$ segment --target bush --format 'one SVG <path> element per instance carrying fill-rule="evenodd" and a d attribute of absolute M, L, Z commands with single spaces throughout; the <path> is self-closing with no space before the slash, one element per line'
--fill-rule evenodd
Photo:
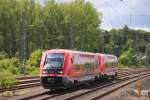
<path fill-rule="evenodd" d="M 27 67 L 27 69 L 28 75 L 32 76 L 39 75 L 39 67 Z"/>
<path fill-rule="evenodd" d="M 146 52 L 145 53 L 147 62 L 150 66 L 150 43 L 148 44 L 147 44 L 146 48 Z"/>
<path fill-rule="evenodd" d="M 132 49 L 130 48 L 129 47 L 128 51 L 125 52 L 121 54 L 121 56 L 119 58 L 119 63 L 126 66 L 131 66 L 132 64 Z"/>
<path fill-rule="evenodd" d="M 9 58 L 4 58 L 2 57 L 4 56 L 0 57 L 4 59 L 0 59 L 0 68 L 1 72 L 2 70 L 6 71 L 13 76 L 19 76 L 20 74 L 21 73 L 29 75 L 38 75 L 39 73 L 39 69 L 40 61 L 43 50 L 39 49 L 37 50 L 32 53 L 31 54 L 29 60 L 28 59 L 27 64 L 23 65 L 25 67 L 19 67 L 19 59 L 15 58 L 7 59 Z M 1 75 L 0 77 L 2 77 L 2 74 L 0 74 Z M 3 80 L 2 83 L 3 85 Z"/>
<path fill-rule="evenodd" d="M 8 55 L 4 52 L 0 52 L 0 60 L 8 57 Z"/>
<path fill-rule="evenodd" d="M 7 69 L 9 67 L 10 59 L 4 59 L 0 60 L 0 69 Z"/>
<path fill-rule="evenodd" d="M 0 60 L 0 70 L 7 70 L 7 72 L 12 73 L 10 74 L 17 75 L 19 73 L 19 69 L 18 71 L 17 69 L 19 65 L 19 60 L 17 58 L 14 58 L 10 59 L 4 59 Z"/>
<path fill-rule="evenodd" d="M 0 85 L 3 90 L 5 90 L 5 88 L 12 87 L 15 85 L 17 81 L 16 82 L 16 77 L 10 73 L 6 70 L 1 70 L 0 77 Z"/>
<path fill-rule="evenodd" d="M 43 50 L 39 49 L 37 50 L 32 53 L 31 54 L 29 60 L 27 62 L 27 68 L 26 66 L 27 74 L 30 75 L 39 75 L 39 69 L 41 57 Z"/>
<path fill-rule="evenodd" d="M 32 53 L 31 54 L 29 60 L 27 62 L 27 66 L 32 67 L 39 67 L 40 63 L 40 61 L 43 50 L 39 49 L 37 50 Z"/>

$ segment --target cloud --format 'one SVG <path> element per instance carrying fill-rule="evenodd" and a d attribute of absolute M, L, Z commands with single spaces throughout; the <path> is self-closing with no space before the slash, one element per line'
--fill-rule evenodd
<path fill-rule="evenodd" d="M 128 25 L 130 27 L 146 28 L 150 28 L 150 0 L 122 0 L 124 1 L 118 0 L 86 0 L 88 1 L 92 3 L 93 3 L 94 7 L 99 11 L 103 13 L 103 17 L 101 27 L 104 28 L 120 28 L 124 26 L 124 25 Z"/>
<path fill-rule="evenodd" d="M 64 3 L 65 2 L 69 2 L 73 0 L 55 0 L 58 2 Z"/>

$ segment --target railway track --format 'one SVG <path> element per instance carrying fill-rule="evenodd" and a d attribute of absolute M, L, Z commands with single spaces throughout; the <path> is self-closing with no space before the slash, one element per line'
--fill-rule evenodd
<path fill-rule="evenodd" d="M 15 90 L 29 88 L 40 86 L 40 77 L 38 76 L 29 76 L 27 77 L 21 77 L 17 78 L 17 85 L 16 83 L 15 87 L 11 88 L 7 88 L 2 90 L 0 87 L 0 92 L 2 92 L 8 90 Z M 135 73 L 136 73 L 140 70 L 136 71 L 138 70 L 128 69 L 119 69 L 119 76 L 122 77 L 124 75 L 129 75 Z"/>
<path fill-rule="evenodd" d="M 15 87 L 15 89 L 21 89 L 33 87 L 40 86 L 40 77 L 38 76 L 35 76 L 31 77 L 26 77 L 18 78 L 17 81 L 18 81 Z"/>
<path fill-rule="evenodd" d="M 67 100 L 74 99 L 74 100 L 78 99 L 82 99 L 95 100 L 99 99 L 119 89 L 132 83 L 140 79 L 142 79 L 146 77 L 150 76 L 150 72 L 146 73 L 141 74 L 141 76 L 139 79 L 139 75 L 134 76 L 136 75 L 134 75 L 129 77 L 126 77 L 118 81 L 110 83 L 110 84 L 105 85 L 101 87 L 100 87 L 90 90 L 78 95 L 75 95 L 64 99 Z"/>
<path fill-rule="evenodd" d="M 66 90 L 56 91 L 55 92 L 47 90 L 48 91 L 40 91 L 39 93 L 17 98 L 17 99 L 22 100 L 26 100 L 28 99 L 35 100 L 39 99 L 37 100 L 55 99 L 62 99 L 66 100 L 75 99 L 91 99 L 93 100 L 98 99 L 109 94 L 118 89 L 134 82 L 140 79 L 144 78 L 148 76 L 150 76 L 150 71 L 144 69 L 144 70 L 128 71 L 130 70 L 124 71 L 126 70 L 119 70 L 119 74 L 118 77 L 120 78 L 113 80 L 100 81 L 96 82 L 94 81 L 92 84 L 80 86 L 70 90 Z M 139 79 L 139 72 L 141 76 Z M 113 87 L 115 88 L 110 88 Z"/>

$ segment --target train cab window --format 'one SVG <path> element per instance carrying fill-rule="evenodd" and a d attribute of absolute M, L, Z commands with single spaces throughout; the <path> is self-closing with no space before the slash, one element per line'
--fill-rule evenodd
<path fill-rule="evenodd" d="M 56 68 L 60 67 L 63 67 L 64 61 L 64 54 L 60 53 L 54 53 L 50 54 L 47 54 L 45 65 L 48 65 L 55 68 L 58 67 Z"/>

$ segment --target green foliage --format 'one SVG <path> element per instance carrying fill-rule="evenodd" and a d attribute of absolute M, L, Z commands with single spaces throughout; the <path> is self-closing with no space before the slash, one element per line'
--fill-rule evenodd
<path fill-rule="evenodd" d="M 25 73 L 32 76 L 36 75 L 39 75 L 39 70 L 40 62 L 43 51 L 44 50 L 38 49 L 33 52 L 31 54 L 28 60 L 25 68 L 26 68 L 27 73 Z"/>
<path fill-rule="evenodd" d="M 140 30 L 136 30 L 130 29 L 126 26 L 122 29 L 113 29 L 108 32 L 104 32 L 104 43 L 105 53 L 114 54 L 118 56 L 121 60 L 121 66 L 138 66 L 136 67 L 142 66 L 146 66 L 146 64 L 145 60 L 142 60 L 145 55 L 150 55 L 145 53 L 148 51 L 150 51 L 150 50 L 146 50 L 149 42 L 150 32 L 148 32 Z"/>
<path fill-rule="evenodd" d="M 19 64 L 19 60 L 16 58 L 9 59 L 8 58 L 0 60 L 0 70 L 6 70 L 10 73 L 14 75 L 20 74 L 19 73 L 19 69 L 18 71 Z"/>
<path fill-rule="evenodd" d="M 21 55 L 20 45 L 23 39 L 22 34 L 24 32 L 28 33 L 27 34 L 28 47 L 27 45 L 28 53 L 27 51 L 28 58 L 31 53 L 37 49 L 46 49 L 61 48 L 72 49 L 88 51 L 92 51 L 97 48 L 98 48 L 99 44 L 99 31 L 100 33 L 99 25 L 101 22 L 100 18 L 101 14 L 101 13 L 97 12 L 96 10 L 91 3 L 88 2 L 83 0 L 77 0 L 67 3 L 59 3 L 54 0 L 45 0 L 45 4 L 43 5 L 39 4 L 36 0 L 0 0 L 0 52 L 3 51 L 7 53 L 9 57 L 13 57 L 19 52 L 20 57 Z"/>
<path fill-rule="evenodd" d="M 150 42 L 149 44 L 147 44 L 146 49 L 145 56 L 146 54 L 146 59 L 149 65 L 150 65 Z"/>
<path fill-rule="evenodd" d="M 150 42 L 148 45 L 147 43 L 146 50 L 146 56 L 149 57 L 150 57 Z"/>
<path fill-rule="evenodd" d="M 0 85 L 2 89 L 4 89 L 8 87 L 13 87 L 16 83 L 16 79 L 13 74 L 12 75 L 9 71 L 5 70 L 1 70 L 0 77 L 1 75 L 0 80 Z"/>
<path fill-rule="evenodd" d="M 10 59 L 4 59 L 0 60 L 0 69 L 7 69 L 5 68 L 9 67 L 9 63 Z"/>
<path fill-rule="evenodd" d="M 7 53 L 4 52 L 0 52 L 0 60 L 6 58 L 7 58 Z"/>
<path fill-rule="evenodd" d="M 0 52 L 3 51 L 7 53 L 9 57 L 10 57 L 14 56 L 16 51 L 18 50 L 17 46 L 19 42 L 17 40 L 19 36 L 19 3 L 16 2 L 19 0 L 0 0 Z"/>
<path fill-rule="evenodd" d="M 127 66 L 131 66 L 132 64 L 132 49 L 130 48 L 129 47 L 128 51 L 125 52 L 121 54 L 121 56 L 119 58 L 119 63 Z"/>
<path fill-rule="evenodd" d="M 63 48 L 72 49 L 76 48 L 77 50 L 92 51 L 93 49 L 98 47 L 99 39 L 99 30 L 98 28 L 101 21 L 98 19 L 101 14 L 97 12 L 89 2 L 85 2 L 84 0 L 78 0 L 73 2 L 62 4 L 61 4 L 54 2 L 49 1 L 51 2 L 46 3 L 46 5 L 44 9 L 45 12 L 44 17 L 43 17 L 46 22 L 44 25 L 47 38 L 44 39 L 48 41 L 45 41 L 48 48 Z"/>
<path fill-rule="evenodd" d="M 37 51 L 32 52 L 28 61 L 27 62 L 27 66 L 32 67 L 39 67 L 40 63 L 41 57 L 43 50 L 39 49 L 35 50 Z"/>
<path fill-rule="evenodd" d="M 39 67 L 27 67 L 27 71 L 28 73 L 27 74 L 31 76 L 39 75 Z"/>

